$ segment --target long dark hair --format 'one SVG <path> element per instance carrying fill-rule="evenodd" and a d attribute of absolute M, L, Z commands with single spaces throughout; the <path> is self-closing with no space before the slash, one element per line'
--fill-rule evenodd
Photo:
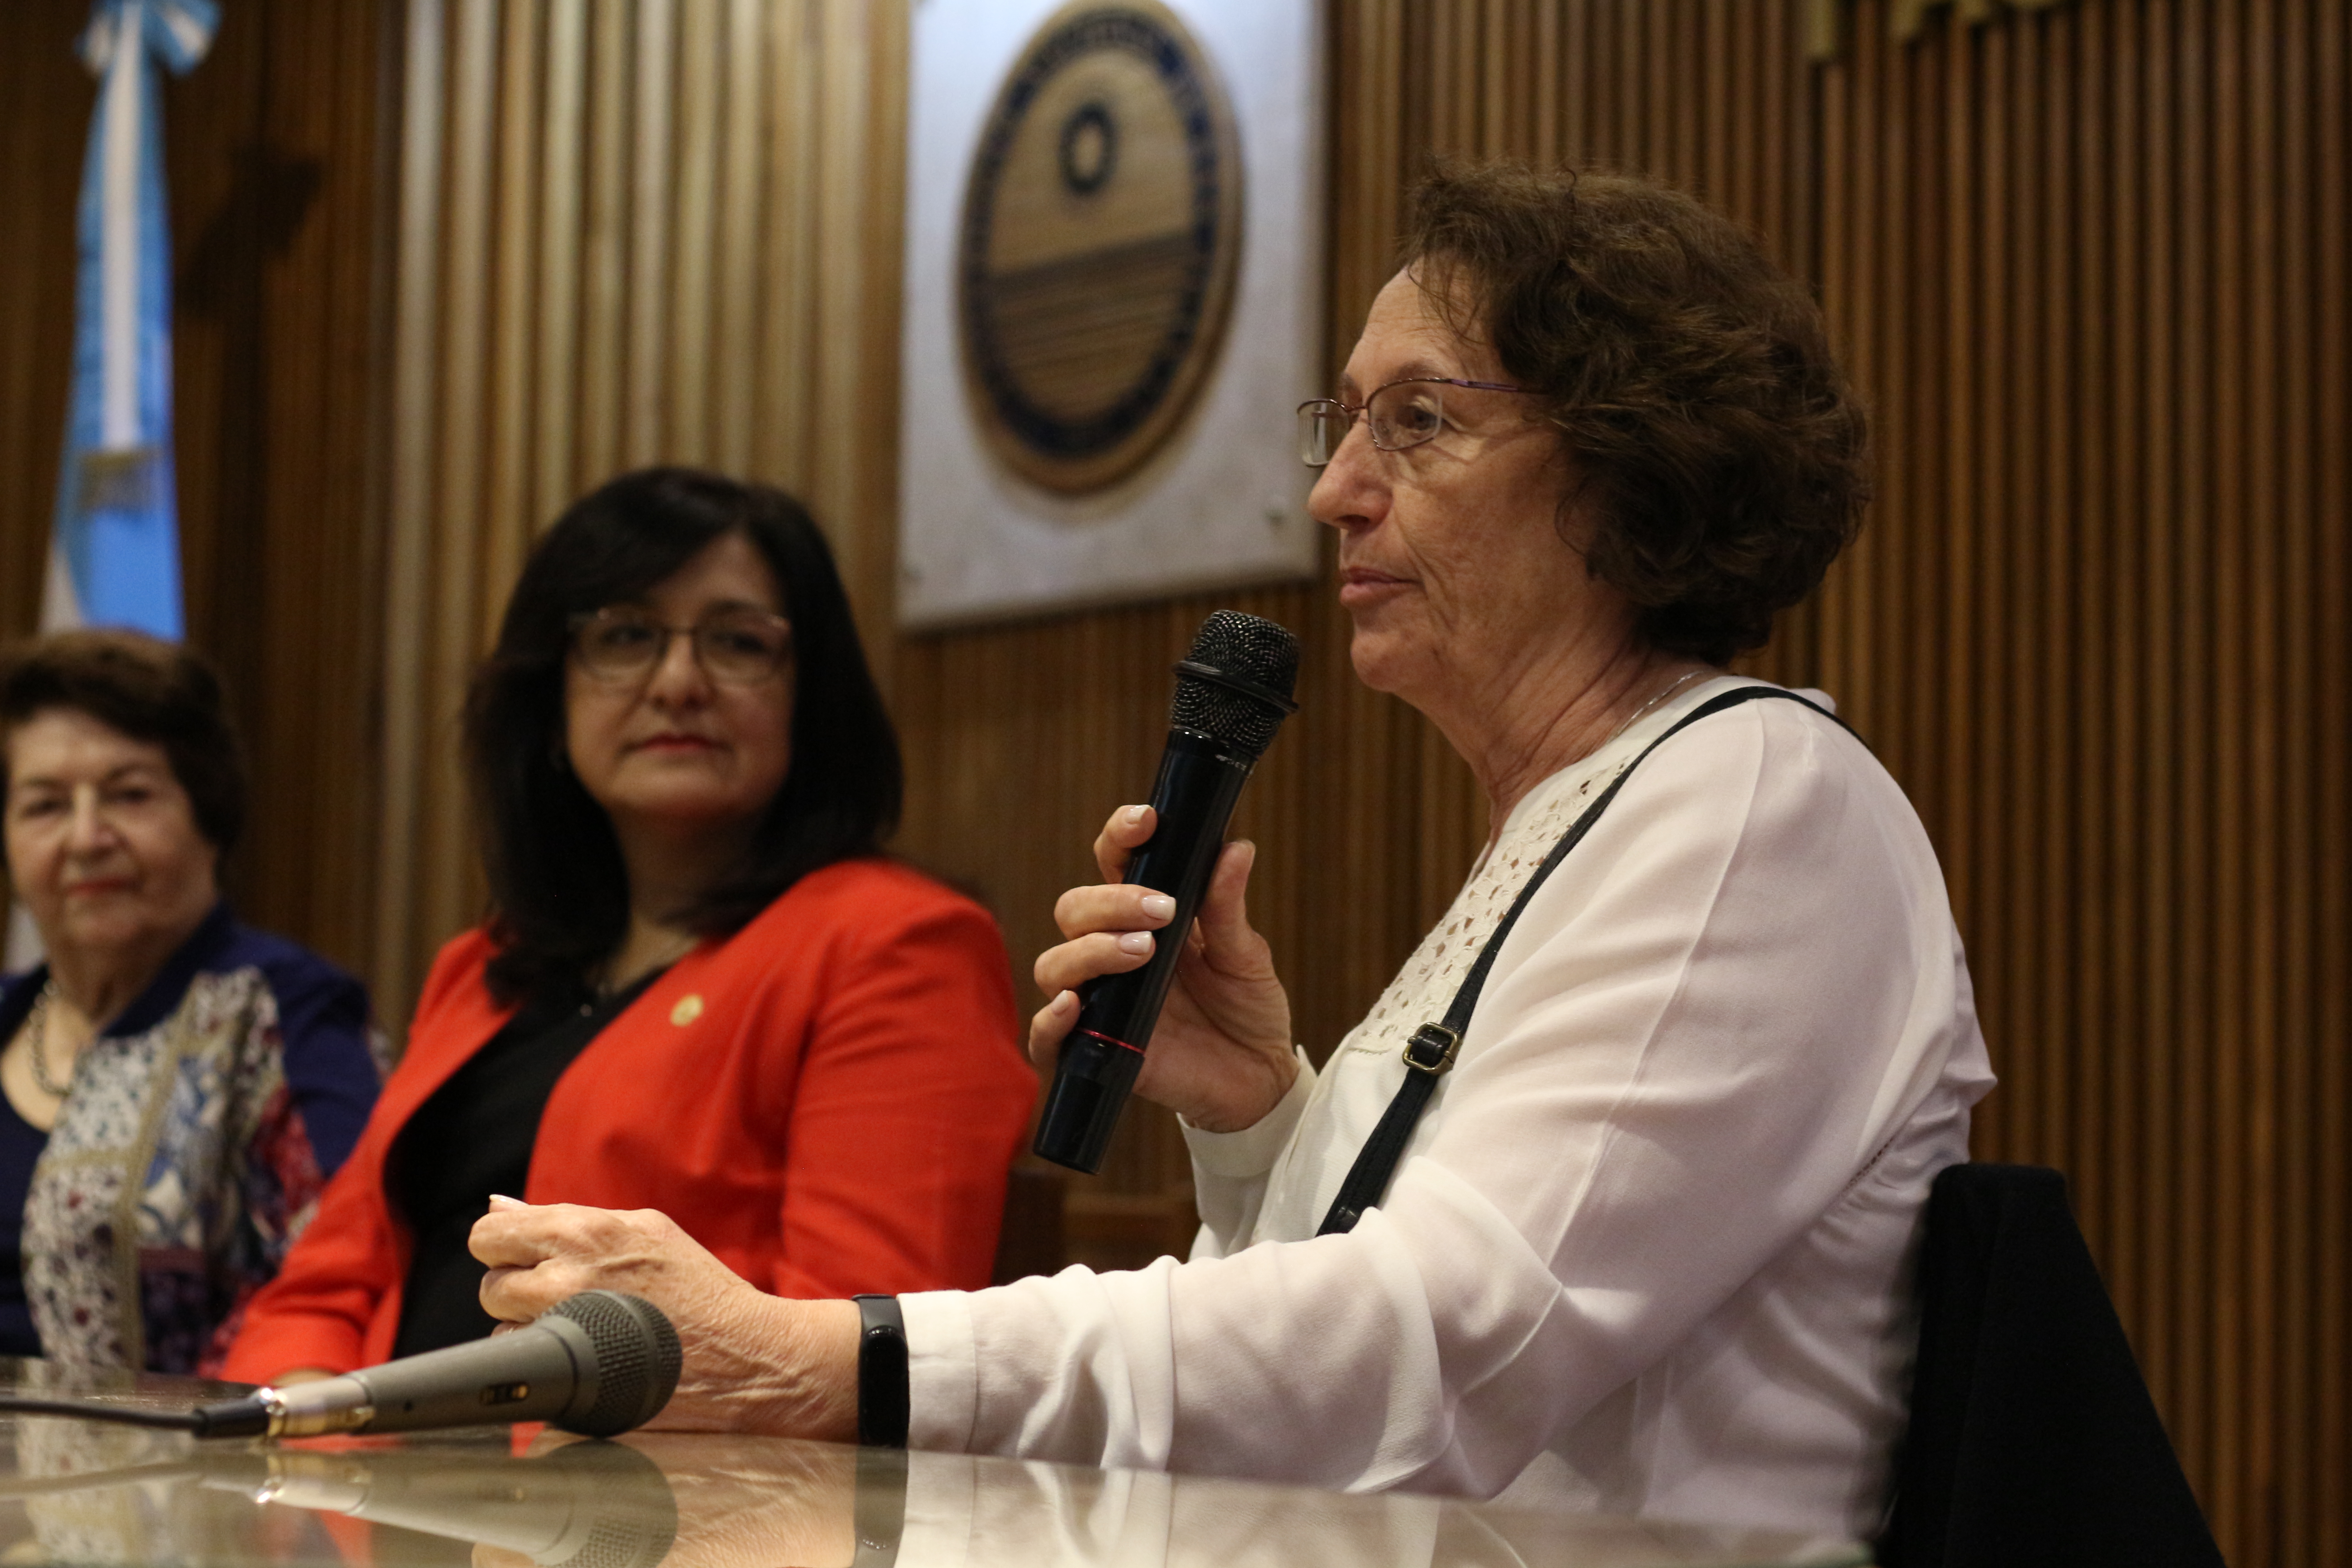
<path fill-rule="evenodd" d="M 898 819 L 903 774 L 897 738 L 868 668 L 830 550 L 803 506 L 781 490 L 691 469 L 665 467 L 623 475 L 580 500 L 562 515 L 533 551 L 510 597 L 495 650 L 472 679 L 465 721 L 465 747 L 493 903 L 488 985 L 500 1002 L 566 1003 L 586 993 L 590 970 L 617 948 L 627 930 L 629 901 L 625 863 L 607 816 L 575 777 L 564 754 L 564 683 L 572 616 L 631 599 L 672 574 L 715 539 L 738 531 L 762 553 L 781 586 L 794 647 L 790 774 L 761 818 L 744 859 L 685 915 L 705 935 L 737 931 L 803 876 L 835 861 L 875 853 Z"/>

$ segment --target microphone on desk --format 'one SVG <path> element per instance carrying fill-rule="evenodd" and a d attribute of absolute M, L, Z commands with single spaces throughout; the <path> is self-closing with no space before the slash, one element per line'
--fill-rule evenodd
<path fill-rule="evenodd" d="M 1064 1042 L 1033 1146 L 1039 1157 L 1090 1174 L 1098 1171 L 1133 1084 L 1218 855 L 1241 788 L 1296 702 L 1292 699 L 1298 658 L 1297 637 L 1276 623 L 1233 611 L 1217 611 L 1204 621 L 1186 658 L 1174 667 L 1178 679 L 1168 740 L 1150 803 L 1158 816 L 1153 836 L 1131 857 L 1124 880 L 1168 894 L 1177 902 L 1172 918 L 1156 935 L 1152 957 L 1138 970 L 1096 979 L 1080 987 L 1080 1016 Z"/>
<path fill-rule="evenodd" d="M 542 1421 L 586 1436 L 611 1436 L 649 1421 L 669 1401 L 682 1369 L 682 1352 L 675 1330 L 659 1310 L 638 1296 L 593 1289 L 571 1297 L 528 1326 L 487 1339 L 418 1354 L 343 1375 L 278 1388 L 265 1387 L 247 1398 L 201 1406 L 194 1414 L 193 1430 L 205 1436 L 302 1436 L 343 1433 L 383 1433 Z"/>

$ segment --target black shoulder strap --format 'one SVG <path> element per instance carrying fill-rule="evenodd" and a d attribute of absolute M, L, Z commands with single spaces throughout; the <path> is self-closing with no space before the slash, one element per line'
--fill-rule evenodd
<path fill-rule="evenodd" d="M 1682 731 L 1712 715 L 1761 698 L 1793 700 L 1850 729 L 1832 713 L 1796 693 L 1780 688 L 1761 685 L 1738 688 L 1707 700 L 1674 724 L 1628 763 L 1575 822 L 1533 872 L 1485 944 L 1438 1023 L 1421 1025 L 1403 1047 L 1407 1076 L 1351 1167 L 1317 1235 L 1349 1232 L 1365 1210 L 1380 1203 L 1441 1077 L 1451 1068 L 1495 958 L 1522 911 L 1549 876 L 1583 838 L 1643 761 Z"/>

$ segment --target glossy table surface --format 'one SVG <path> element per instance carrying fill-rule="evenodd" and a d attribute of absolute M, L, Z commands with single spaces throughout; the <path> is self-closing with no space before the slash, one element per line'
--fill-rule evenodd
<path fill-rule="evenodd" d="M 430 1563 L 593 1568 L 1241 1568 L 1251 1564 L 1382 1568 L 1641 1568 L 1668 1564 L 1858 1564 L 1868 1555 L 1851 1544 L 1782 1533 L 1515 1510 L 1406 1495 L 1352 1496 L 1209 1479 L 745 1437 L 642 1432 L 608 1444 L 499 1427 L 445 1435 L 296 1442 L 196 1441 L 184 1435 L 40 1415 L 0 1416 L 12 1463 L 0 1489 L 0 1563 L 310 1564 L 373 1568 Z M 173 1409 L 228 1392 L 183 1380 L 126 1377 L 91 1394 L 110 1403 Z M 58 1396 L 40 1369 L 0 1361 L 0 1388 Z"/>

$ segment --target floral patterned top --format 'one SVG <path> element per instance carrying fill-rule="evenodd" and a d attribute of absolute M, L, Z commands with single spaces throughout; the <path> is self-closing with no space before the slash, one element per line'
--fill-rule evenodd
<path fill-rule="evenodd" d="M 22 1230 L 22 1283 L 45 1356 L 64 1369 L 134 1369 L 205 1374 L 220 1364 L 249 1297 L 270 1279 L 312 1211 L 325 1181 L 348 1155 L 373 1106 L 382 1076 L 363 986 L 349 974 L 291 942 L 241 925 L 217 906 L 133 1004 L 108 1026 L 84 1054 L 64 1106 L 32 1171 Z M 46 966 L 0 980 L 0 1041 L 13 1037 L 48 978 Z"/>

